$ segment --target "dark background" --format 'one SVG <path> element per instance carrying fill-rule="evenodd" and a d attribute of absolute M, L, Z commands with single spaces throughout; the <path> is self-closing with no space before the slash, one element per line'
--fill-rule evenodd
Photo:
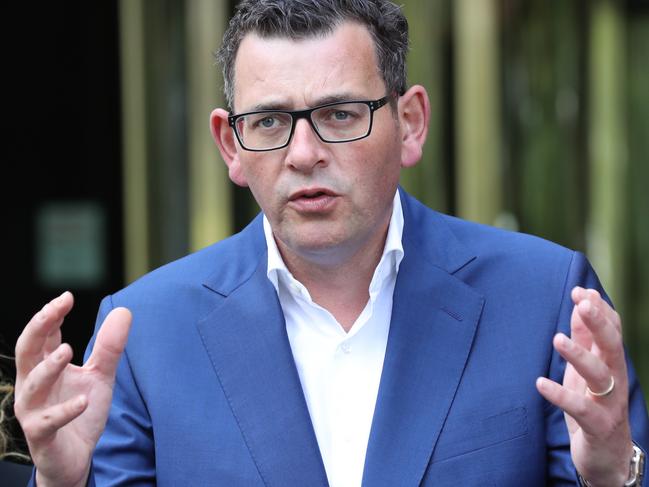
<path fill-rule="evenodd" d="M 117 1 L 90 2 L 77 0 L 64 2 L 10 2 L 6 4 L 2 29 L 4 96 L 1 121 L 3 138 L 2 190 L 3 254 L 4 258 L 3 317 L 0 329 L 0 353 L 12 356 L 15 340 L 30 317 L 48 301 L 68 288 L 75 295 L 76 305 L 62 329 L 64 340 L 70 343 L 75 351 L 74 361 L 79 364 L 91 333 L 100 298 L 123 285 L 123 261 L 121 211 L 120 113 L 117 8 Z M 100 280 L 90 285 L 51 286 L 39 279 L 36 264 L 37 247 L 36 218 L 42 208 L 53 203 L 95 204 L 105 215 L 104 267 L 106 271 Z M 2 359 L 3 374 L 12 376 L 12 364 Z"/>

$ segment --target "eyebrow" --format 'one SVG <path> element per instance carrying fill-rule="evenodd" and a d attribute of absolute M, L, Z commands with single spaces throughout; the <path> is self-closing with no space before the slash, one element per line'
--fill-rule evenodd
<path fill-rule="evenodd" d="M 342 93 L 329 95 L 316 99 L 313 105 L 309 108 L 335 103 L 364 99 L 363 96 L 350 93 Z M 269 101 L 267 102 L 259 103 L 245 110 L 245 112 L 267 110 L 292 111 L 296 109 L 287 102 L 273 101 Z"/>

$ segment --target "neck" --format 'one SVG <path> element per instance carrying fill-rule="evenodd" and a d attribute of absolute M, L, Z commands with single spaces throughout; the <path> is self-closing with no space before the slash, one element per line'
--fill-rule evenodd
<path fill-rule="evenodd" d="M 389 222 L 389 218 L 381 230 L 368 244 L 342 259 L 324 262 L 303 257 L 286 250 L 278 241 L 278 247 L 286 265 L 296 279 L 302 283 L 308 290 L 314 302 L 326 309 L 332 314 L 345 330 L 349 331 L 369 300 L 369 286 L 375 270 L 381 258 L 385 244 Z"/>

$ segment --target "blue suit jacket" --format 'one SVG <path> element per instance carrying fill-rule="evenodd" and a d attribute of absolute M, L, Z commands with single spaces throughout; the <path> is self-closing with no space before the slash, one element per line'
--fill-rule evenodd
<path fill-rule="evenodd" d="M 363 487 L 479 485 L 576 485 L 576 474 L 569 455 L 569 442 L 562 413 L 544 400 L 535 390 L 535 379 L 543 374 L 561 382 L 564 365 L 552 348 L 552 337 L 559 329 L 568 332 L 572 306 L 569 295 L 574 285 L 602 288 L 584 256 L 541 239 L 482 226 L 435 213 L 401 191 L 405 222 L 403 236 L 404 256 L 396 283 L 390 333 L 367 452 Z M 274 288 L 266 276 L 267 254 L 260 216 L 238 235 L 159 269 L 102 302 L 98 324 L 115 305 L 131 308 L 134 318 L 127 348 L 119 367 L 110 417 L 94 456 L 92 476 L 97 485 L 178 485 L 307 487 L 327 485 L 327 479 L 287 337 L 283 316 Z M 641 392 L 631 368 L 630 404 L 634 438 L 645 450 L 649 442 L 649 424 Z"/>

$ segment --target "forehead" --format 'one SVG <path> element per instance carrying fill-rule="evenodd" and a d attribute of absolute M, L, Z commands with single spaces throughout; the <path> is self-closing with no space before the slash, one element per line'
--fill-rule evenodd
<path fill-rule="evenodd" d="M 298 40 L 282 37 L 263 38 L 255 33 L 246 34 L 240 45 L 235 62 L 234 90 L 235 112 L 253 110 L 260 105 L 291 109 L 314 106 L 322 99 L 344 96 L 363 98 L 377 98 L 384 95 L 385 87 L 379 71 L 373 40 L 367 28 L 357 23 L 344 22 L 330 34 Z"/>

